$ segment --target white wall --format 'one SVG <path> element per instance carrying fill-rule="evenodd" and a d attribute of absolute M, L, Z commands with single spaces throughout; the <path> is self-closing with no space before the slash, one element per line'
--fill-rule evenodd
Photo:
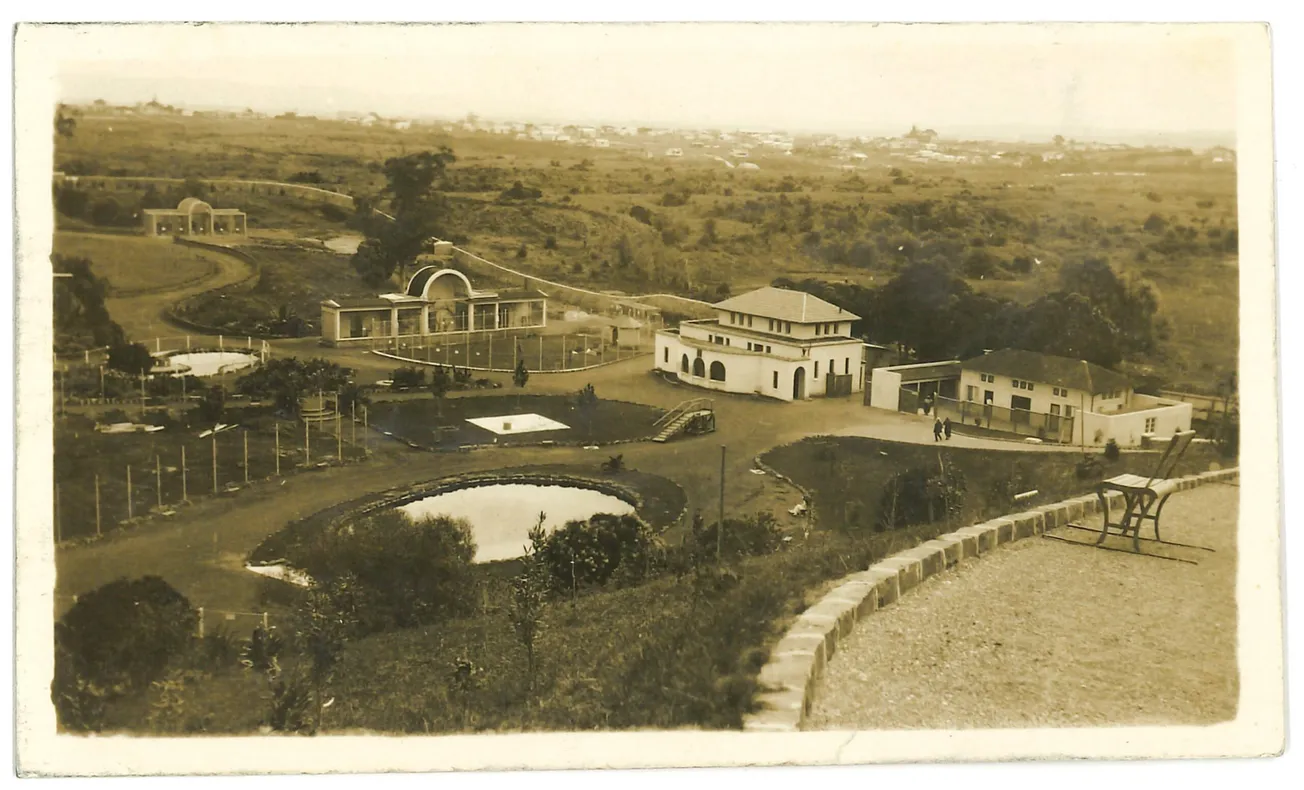
<path fill-rule="evenodd" d="M 852 393 L 863 391 L 861 368 L 863 345 L 856 340 L 819 349 L 814 359 L 788 359 L 747 351 L 745 347 L 712 346 L 700 349 L 681 340 L 679 335 L 668 331 L 657 332 L 655 343 L 654 368 L 674 374 L 681 382 L 707 389 L 744 394 L 755 394 L 787 401 L 792 401 L 794 372 L 800 367 L 806 370 L 806 398 L 824 396 L 829 361 L 834 361 L 837 375 L 852 375 Z M 725 366 L 725 382 L 710 380 L 710 364 L 717 361 Z M 700 350 L 706 376 L 692 376 L 692 365 Z M 683 355 L 689 358 L 689 373 L 680 370 Z M 820 377 L 814 377 L 814 361 L 820 360 Z M 775 373 L 779 375 L 775 386 Z"/>
<path fill-rule="evenodd" d="M 1104 445 L 1112 438 L 1120 447 L 1135 447 L 1140 445 L 1142 437 L 1146 432 L 1147 419 L 1154 419 L 1152 435 L 1165 438 L 1176 432 L 1190 430 L 1193 408 L 1190 403 L 1176 403 L 1142 395 L 1136 395 L 1133 402 L 1143 398 L 1148 402 L 1156 402 L 1156 407 L 1122 414 L 1110 414 L 1090 413 L 1080 422 L 1086 433 L 1085 443 L 1089 445 Z"/>
<path fill-rule="evenodd" d="M 870 373 L 870 403 L 871 407 L 894 411 L 898 411 L 902 378 L 900 374 L 887 368 L 877 368 Z"/>
<path fill-rule="evenodd" d="M 1068 394 L 1060 396 L 1054 395 L 1055 386 L 1033 381 L 1034 390 L 1014 389 L 1012 377 L 996 375 L 993 382 L 982 382 L 978 371 L 962 370 L 958 394 L 958 400 L 968 400 L 968 386 L 975 387 L 973 402 L 982 404 L 985 391 L 993 391 L 993 405 L 1004 408 L 1011 408 L 1011 396 L 1021 396 L 1031 399 L 1030 411 L 1049 414 L 1051 404 L 1059 404 L 1063 415 L 1065 406 L 1071 407 L 1075 416 L 1081 410 L 1114 411 L 1127 401 L 1128 392 L 1123 392 L 1121 397 L 1115 401 L 1109 401 L 1098 396 L 1093 399 L 1089 393 L 1074 388 L 1063 388 Z"/>

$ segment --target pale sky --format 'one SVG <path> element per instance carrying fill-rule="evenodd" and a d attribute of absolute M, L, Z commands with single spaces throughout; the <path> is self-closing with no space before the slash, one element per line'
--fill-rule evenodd
<path fill-rule="evenodd" d="M 572 25 L 310 26 L 105 27 L 77 32 L 60 67 L 62 96 L 71 101 L 133 102 L 151 99 L 188 106 L 248 107 L 269 112 L 375 111 L 384 116 L 457 118 L 471 112 L 496 120 L 600 122 L 897 134 L 915 124 L 936 129 L 945 136 L 981 136 L 985 129 L 1026 136 L 1156 133 L 1232 135 L 1235 125 L 1236 54 L 1217 26 L 868 25 L 797 24 Z"/>

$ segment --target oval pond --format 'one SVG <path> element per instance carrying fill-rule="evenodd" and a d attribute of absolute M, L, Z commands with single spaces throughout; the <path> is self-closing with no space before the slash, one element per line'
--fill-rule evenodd
<path fill-rule="evenodd" d="M 546 514 L 545 528 L 552 529 L 574 520 L 586 519 L 598 513 L 633 514 L 636 508 L 624 500 L 602 492 L 575 486 L 504 483 L 463 488 L 420 499 L 397 508 L 415 519 L 441 515 L 465 519 L 471 524 L 477 547 L 475 562 L 489 562 L 522 556 L 528 543 L 528 534 L 541 512 Z"/>

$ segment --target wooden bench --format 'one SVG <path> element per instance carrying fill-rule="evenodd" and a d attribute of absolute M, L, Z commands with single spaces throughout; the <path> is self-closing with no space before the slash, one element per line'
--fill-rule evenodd
<path fill-rule="evenodd" d="M 1163 508 L 1170 496 L 1178 490 L 1177 481 L 1170 476 L 1195 436 L 1195 430 L 1176 433 L 1161 456 L 1154 472 L 1149 478 L 1132 474 L 1122 474 L 1097 484 L 1096 493 L 1099 498 L 1103 515 L 1103 527 L 1094 545 L 1101 545 L 1110 533 L 1111 528 L 1117 529 L 1120 536 L 1132 536 L 1134 551 L 1140 553 L 1140 529 L 1146 521 L 1152 522 L 1156 541 L 1160 541 L 1159 522 Z M 1123 494 L 1124 502 L 1120 519 L 1111 522 L 1108 495 L 1115 492 Z"/>

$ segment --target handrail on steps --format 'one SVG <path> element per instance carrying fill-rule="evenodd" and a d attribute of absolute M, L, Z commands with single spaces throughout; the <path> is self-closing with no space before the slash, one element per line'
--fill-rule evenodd
<path fill-rule="evenodd" d="M 661 426 L 670 422 L 688 412 L 700 409 L 704 407 L 713 410 L 713 400 L 709 398 L 702 398 L 698 397 L 684 401 L 677 405 L 667 412 L 654 422 L 654 426 Z"/>

